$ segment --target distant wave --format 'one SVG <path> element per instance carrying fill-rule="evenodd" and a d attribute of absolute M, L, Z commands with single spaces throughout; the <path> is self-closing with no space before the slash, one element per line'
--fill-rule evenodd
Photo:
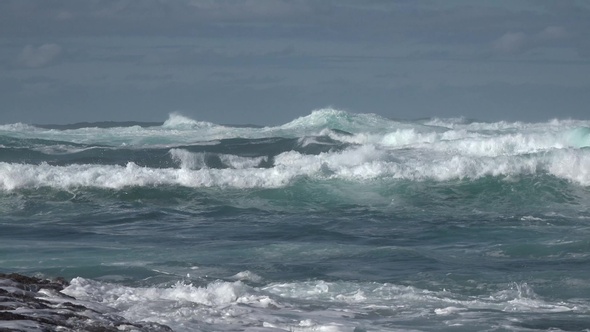
<path fill-rule="evenodd" d="M 47 129 L 68 130 L 86 128 L 111 128 L 130 127 L 134 126 L 145 127 L 151 127 L 160 126 L 163 124 L 160 122 L 150 122 L 128 121 L 114 122 L 116 121 L 102 121 L 100 122 L 81 122 L 70 124 L 35 124 L 34 126 L 38 128 Z"/>
<path fill-rule="evenodd" d="M 555 120 L 544 123 L 485 123 L 452 119 L 435 119 L 413 122 L 400 122 L 372 114 L 356 114 L 333 109 L 321 109 L 277 127 L 229 127 L 195 120 L 173 113 L 161 126 L 99 127 L 84 127 L 66 130 L 45 129 L 22 124 L 0 125 L 0 188 L 6 190 L 41 187 L 71 188 L 77 187 L 120 188 L 131 186 L 182 186 L 191 187 L 274 188 L 288 186 L 303 178 L 318 181 L 351 181 L 360 183 L 377 179 L 384 181 L 449 181 L 490 177 L 505 178 L 519 176 L 551 176 L 584 186 L 590 185 L 590 121 Z"/>

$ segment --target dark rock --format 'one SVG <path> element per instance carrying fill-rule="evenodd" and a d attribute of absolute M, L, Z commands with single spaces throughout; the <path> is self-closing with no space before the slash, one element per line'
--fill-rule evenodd
<path fill-rule="evenodd" d="M 169 332 L 173 330 L 167 326 L 150 322 L 129 322 L 124 318 L 109 312 L 102 312 L 86 307 L 84 303 L 60 292 L 69 284 L 62 278 L 51 280 L 42 279 L 11 273 L 13 274 L 0 274 L 0 331 L 53 331 L 58 330 L 66 332 L 81 331 L 94 332 L 113 331 Z"/>
<path fill-rule="evenodd" d="M 18 314 L 17 314 L 10 312 L 0 312 L 0 320 L 25 320 L 29 319 L 25 316 Z"/>

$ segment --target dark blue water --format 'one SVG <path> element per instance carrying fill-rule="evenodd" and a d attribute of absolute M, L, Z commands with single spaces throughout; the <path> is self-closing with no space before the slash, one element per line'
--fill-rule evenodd
<path fill-rule="evenodd" d="M 60 276 L 73 280 L 65 292 L 79 299 L 108 306 L 130 320 L 157 321 L 179 331 L 477 331 L 577 331 L 590 328 L 590 122 L 573 120 L 542 123 L 485 123 L 438 119 L 413 122 L 393 121 L 369 114 L 354 114 L 333 110 L 321 110 L 278 127 L 231 127 L 199 122 L 173 114 L 164 124 L 118 124 L 44 128 L 18 124 L 0 125 L 0 272 L 18 272 L 49 277 Z"/>

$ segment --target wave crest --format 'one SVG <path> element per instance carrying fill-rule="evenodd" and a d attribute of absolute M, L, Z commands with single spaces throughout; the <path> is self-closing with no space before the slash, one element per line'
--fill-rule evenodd
<path fill-rule="evenodd" d="M 130 161 L 126 166 L 85 164 L 80 165 L 55 166 L 44 163 L 37 165 L 0 162 L 0 188 L 6 190 L 25 188 L 52 187 L 65 189 L 75 187 L 93 187 L 118 189 L 130 186 L 148 187 L 161 186 L 255 188 L 274 188 L 288 186 L 298 179 L 305 178 L 317 181 L 342 180 L 362 183 L 376 179 L 391 181 L 403 180 L 420 181 L 430 180 L 445 181 L 469 179 L 473 180 L 485 177 L 510 177 L 548 174 L 584 186 L 590 186 L 590 155 L 587 150 L 564 149 L 551 152 L 517 156 L 510 155 L 497 157 L 437 154 L 431 152 L 415 155 L 380 149 L 372 145 L 361 145 L 340 151 L 308 155 L 293 151 L 284 152 L 276 156 L 269 168 L 258 168 L 264 158 L 248 158 L 229 155 L 217 156 L 216 162 L 222 163 L 224 167 L 209 167 L 203 155 L 179 149 L 170 151 L 171 157 L 179 163 L 181 168 L 158 168 L 142 167 Z"/>
<path fill-rule="evenodd" d="M 284 130 L 310 130 L 333 129 L 349 132 L 370 131 L 388 128 L 395 128 L 401 126 L 401 123 L 391 120 L 385 118 L 375 114 L 350 113 L 346 111 L 328 108 L 311 111 L 311 114 L 296 119 L 279 127 Z"/>
<path fill-rule="evenodd" d="M 210 128 L 218 126 L 210 122 L 200 121 L 194 120 L 181 114 L 177 112 L 169 113 L 169 117 L 162 125 L 162 127 L 168 129 L 191 129 Z"/>

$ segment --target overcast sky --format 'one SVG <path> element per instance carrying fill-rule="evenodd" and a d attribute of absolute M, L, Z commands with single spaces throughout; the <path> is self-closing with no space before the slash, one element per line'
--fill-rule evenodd
<path fill-rule="evenodd" d="M 546 0 L 435 1 L 405 0 L 15 0 L 1 0 L 0 5 L 0 123 L 69 123 L 85 121 L 165 121 L 171 112 L 178 112 L 195 119 L 220 123 L 277 125 L 327 106 L 359 113 L 375 113 L 391 118 L 460 117 L 491 121 L 501 120 L 542 121 L 554 118 L 590 119 L 590 1 Z"/>

